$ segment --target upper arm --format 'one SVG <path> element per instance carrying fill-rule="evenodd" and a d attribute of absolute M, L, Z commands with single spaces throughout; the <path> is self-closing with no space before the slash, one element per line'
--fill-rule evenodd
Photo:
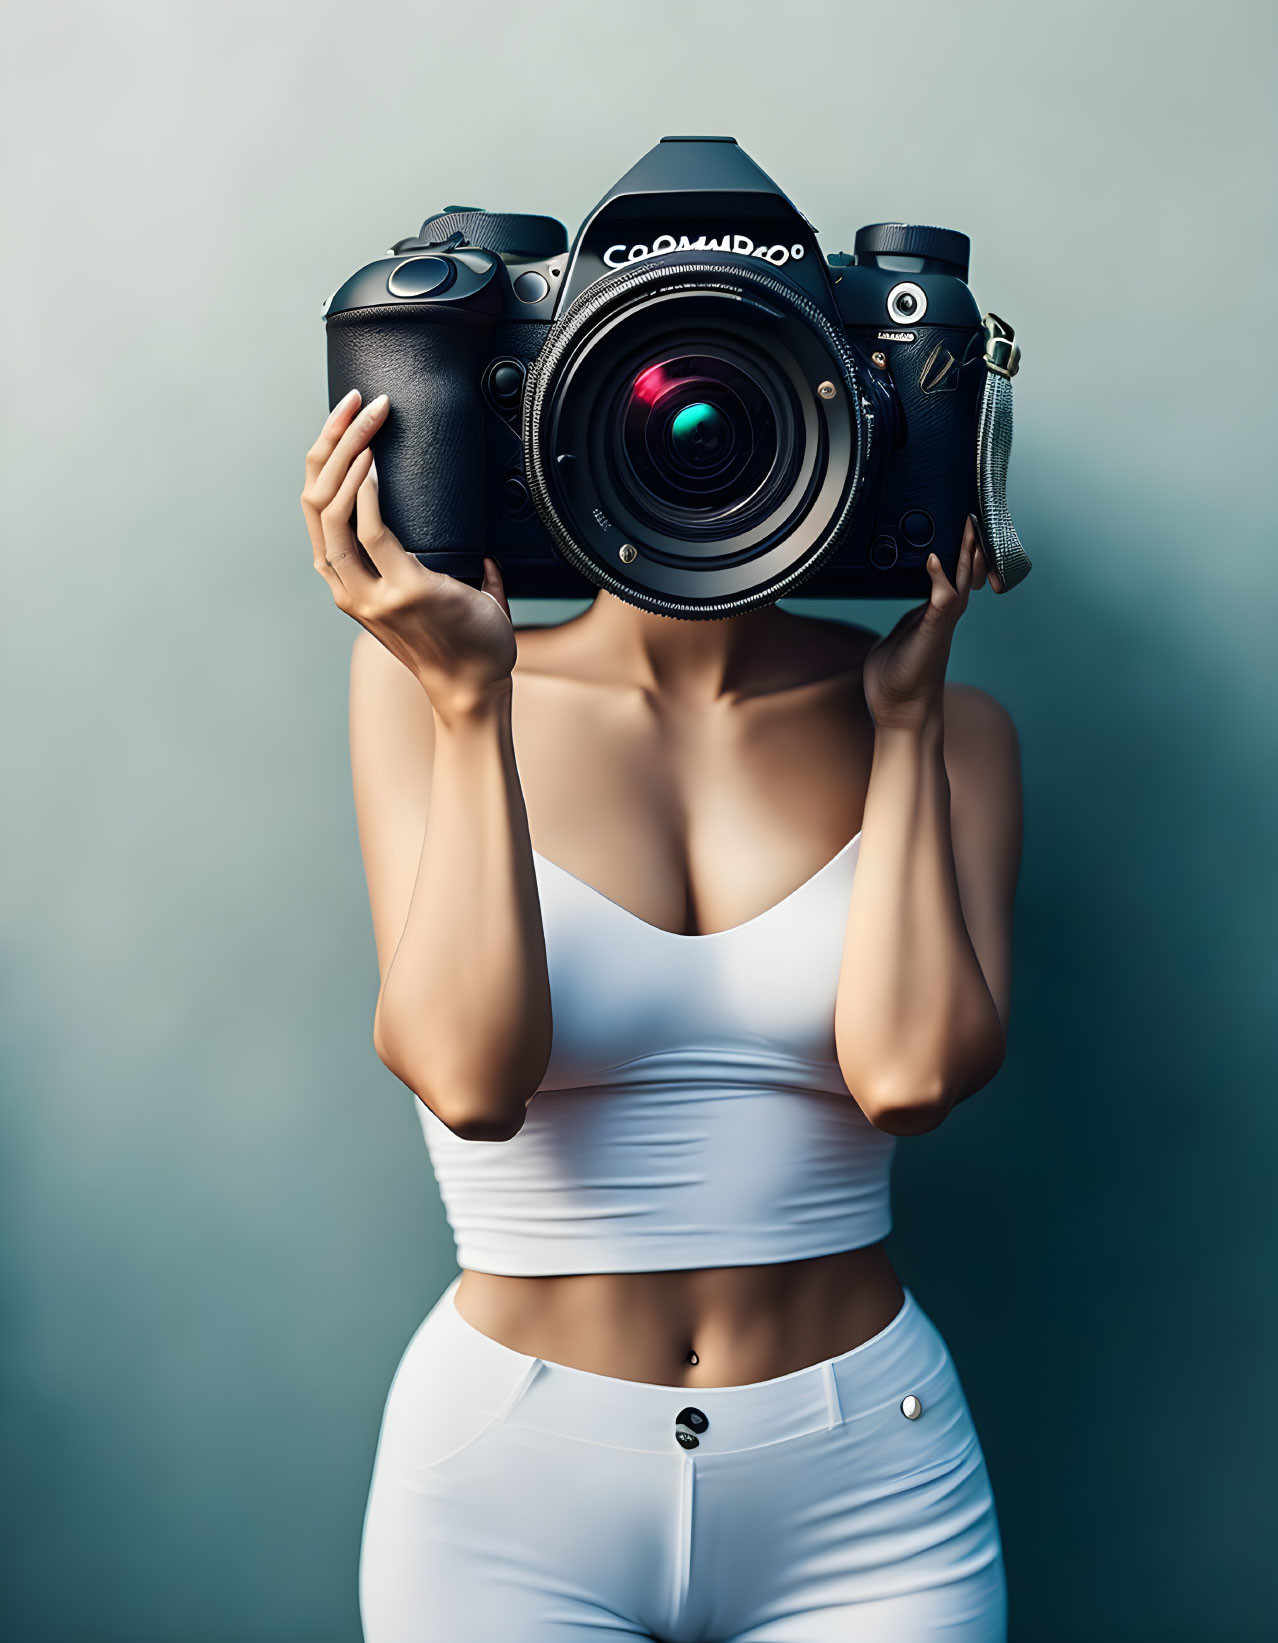
<path fill-rule="evenodd" d="M 951 790 L 951 836 L 962 910 L 969 935 L 1005 1032 L 1010 1010 L 1013 906 L 1021 859 L 1023 822 L 1020 747 L 1014 720 L 995 698 L 975 687 L 954 683 L 946 685 L 944 743 L 946 768 Z"/>
<path fill-rule="evenodd" d="M 354 642 L 351 659 L 349 713 L 350 752 L 357 826 L 367 883 L 381 982 L 385 979 L 408 917 L 426 830 L 434 752 L 434 712 L 421 682 L 377 639 L 362 627 Z"/>

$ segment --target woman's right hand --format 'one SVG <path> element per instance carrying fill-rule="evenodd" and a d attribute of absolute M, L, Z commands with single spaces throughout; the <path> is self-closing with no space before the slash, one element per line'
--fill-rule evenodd
<path fill-rule="evenodd" d="M 508 685 L 516 657 L 517 642 L 497 562 L 485 555 L 482 587 L 476 589 L 454 577 L 429 569 L 404 547 L 382 520 L 370 441 L 387 413 L 388 401 L 384 394 L 357 414 L 361 395 L 354 388 L 332 411 L 306 458 L 306 476 L 301 501 L 318 571 L 328 583 L 338 607 L 372 633 L 418 677 L 440 716 L 469 708 Z"/>

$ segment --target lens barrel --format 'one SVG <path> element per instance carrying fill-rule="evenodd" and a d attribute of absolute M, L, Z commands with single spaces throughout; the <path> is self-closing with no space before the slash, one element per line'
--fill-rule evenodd
<path fill-rule="evenodd" d="M 868 440 L 855 356 L 845 336 L 801 290 L 767 271 L 695 256 L 653 259 L 596 283 L 557 320 L 530 373 L 523 404 L 523 428 L 533 502 L 565 558 L 597 585 L 611 588 L 633 603 L 671 615 L 712 617 L 771 602 L 811 574 L 839 545 L 862 481 Z"/>

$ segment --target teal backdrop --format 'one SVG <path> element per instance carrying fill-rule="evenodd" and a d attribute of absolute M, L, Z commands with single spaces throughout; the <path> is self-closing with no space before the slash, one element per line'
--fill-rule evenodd
<path fill-rule="evenodd" d="M 832 252 L 875 219 L 940 222 L 969 232 L 977 301 L 1012 320 L 1023 347 L 1010 499 L 1035 571 L 1008 597 L 976 596 L 956 635 L 952 672 L 1006 703 L 1022 736 L 1026 816 L 1009 1055 L 994 1083 L 896 1156 L 894 1261 L 949 1340 L 977 1417 L 1001 1508 L 1016 1643 L 1260 1643 L 1278 1636 L 1275 961 L 1274 187 L 1276 9 L 1267 3 L 698 4 L 77 4 L 6 8 L 2 90 L 4 634 L 0 1215 L 3 1530 L 0 1629 L 25 1643 L 355 1643 L 358 1537 L 382 1402 L 401 1348 L 457 1268 L 412 1102 L 371 1050 L 376 964 L 351 802 L 345 713 L 352 626 L 314 573 L 298 501 L 305 453 L 326 413 L 321 301 L 345 275 L 455 199 L 579 220 L 633 160 L 667 132 L 731 133 L 791 194 Z M 887 629 L 904 605 L 815 606 Z"/>

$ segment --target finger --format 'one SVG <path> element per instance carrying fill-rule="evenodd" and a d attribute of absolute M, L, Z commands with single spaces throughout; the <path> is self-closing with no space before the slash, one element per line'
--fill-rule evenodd
<path fill-rule="evenodd" d="M 504 585 L 499 566 L 496 560 L 490 556 L 484 556 L 484 572 L 480 591 L 486 593 L 497 602 L 512 625 L 513 621 L 504 589 Z"/>
<path fill-rule="evenodd" d="M 955 588 L 961 602 L 961 608 L 965 606 L 972 585 L 973 569 L 973 557 L 976 545 L 976 534 L 970 514 L 966 521 L 955 573 Z"/>
<path fill-rule="evenodd" d="M 972 581 L 971 585 L 974 590 L 980 590 L 985 584 L 988 573 L 988 563 L 978 522 L 975 514 L 968 514 L 965 535 L 970 534 L 972 541 Z"/>
<path fill-rule="evenodd" d="M 352 388 L 333 408 L 326 419 L 316 440 L 306 455 L 306 469 L 308 481 L 318 476 L 346 428 L 357 411 L 361 396 L 358 388 Z"/>
<path fill-rule="evenodd" d="M 355 402 L 352 398 L 349 408 L 344 401 L 336 408 L 319 440 L 308 455 L 308 477 L 302 499 L 314 551 L 318 556 L 325 545 L 318 518 L 332 502 L 348 473 L 351 462 L 362 449 L 366 448 L 382 422 L 388 408 L 387 396 L 381 395 L 356 415 L 351 417 Z M 318 472 L 313 472 L 314 463 L 327 450 Z"/>
<path fill-rule="evenodd" d="M 381 426 L 389 410 L 388 395 L 380 394 L 353 418 L 337 440 L 314 485 L 314 492 L 321 500 L 321 507 L 334 497 L 344 480 L 355 457 L 368 447 Z"/>
<path fill-rule="evenodd" d="M 975 515 L 969 515 L 991 589 L 996 595 L 1005 592 L 1005 586 L 1002 578 L 995 566 L 993 557 L 990 553 L 981 530 L 979 521 Z"/>
<path fill-rule="evenodd" d="M 319 436 L 306 455 L 306 474 L 300 500 L 315 559 L 322 562 L 323 540 L 319 517 L 320 508 L 332 497 L 319 495 L 316 488 L 319 477 L 340 436 L 357 410 L 360 397 L 358 389 L 352 389 L 333 408 L 325 422 Z"/>
<path fill-rule="evenodd" d="M 389 408 L 386 394 L 379 396 L 357 416 L 351 417 L 356 401 L 354 391 L 334 409 L 326 426 L 328 434 L 322 434 L 313 451 L 318 453 L 331 444 L 331 449 L 318 474 L 311 477 L 311 459 L 308 455 L 308 481 L 301 498 L 316 562 L 332 557 L 322 521 L 325 510 L 332 506 L 341 486 L 349 475 L 351 459 L 367 447 Z M 349 522 L 350 511 L 348 507 L 342 517 Z"/>
<path fill-rule="evenodd" d="M 356 494 L 366 475 L 372 460 L 372 452 L 366 449 L 357 455 L 332 501 L 321 512 L 320 517 L 324 543 L 324 557 L 349 595 L 367 595 L 380 579 L 376 571 L 365 559 L 351 525 L 351 517 L 355 504 Z"/>
<path fill-rule="evenodd" d="M 413 569 L 411 573 L 424 572 L 427 577 L 438 577 L 439 573 L 430 571 L 406 551 L 393 532 L 386 526 L 380 511 L 379 486 L 376 462 L 369 450 L 368 469 L 356 492 L 356 536 L 381 577 L 392 580 L 402 577 L 408 569 L 408 562 L 412 559 Z"/>
<path fill-rule="evenodd" d="M 933 552 L 928 555 L 926 566 L 932 582 L 931 597 L 925 611 L 928 622 L 948 622 L 953 619 L 960 595 L 947 576 L 937 555 Z"/>

